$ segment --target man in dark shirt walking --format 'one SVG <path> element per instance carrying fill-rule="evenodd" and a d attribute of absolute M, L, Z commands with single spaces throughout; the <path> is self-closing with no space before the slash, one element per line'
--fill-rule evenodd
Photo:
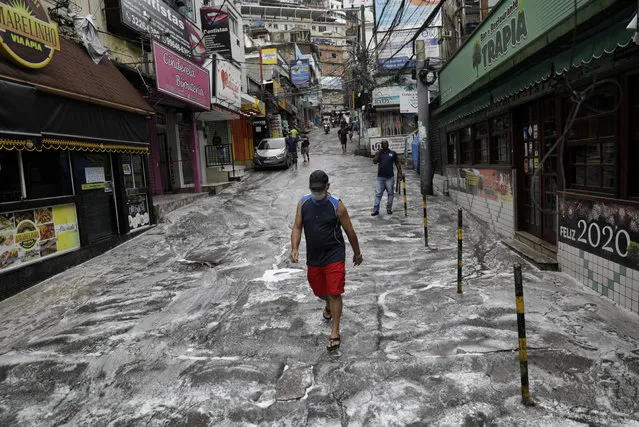
<path fill-rule="evenodd" d="M 294 165 L 296 170 L 297 168 L 298 153 L 297 155 L 298 140 L 297 137 L 294 137 L 289 135 L 286 139 L 286 143 L 288 147 L 289 153 L 289 166 Z"/>
<path fill-rule="evenodd" d="M 403 175 L 401 165 L 397 156 L 397 153 L 389 149 L 389 145 L 387 140 L 381 141 L 381 148 L 374 157 L 373 163 L 378 165 L 378 174 L 376 182 L 376 196 L 373 211 L 371 215 L 375 216 L 379 214 L 380 205 L 384 190 L 387 192 L 387 214 L 392 214 L 392 207 L 394 195 L 394 174 L 393 165 L 397 166 L 398 178 L 402 179 Z"/>
<path fill-rule="evenodd" d="M 342 300 L 341 296 L 344 292 L 345 278 L 345 242 L 342 232 L 343 228 L 354 251 L 353 262 L 356 267 L 363 262 L 358 240 L 347 211 L 341 200 L 328 193 L 329 179 L 325 172 L 316 169 L 309 177 L 311 194 L 304 196 L 298 204 L 296 216 L 291 235 L 291 251 L 290 258 L 293 263 L 298 263 L 299 247 L 303 228 L 306 242 L 308 271 L 307 277 L 314 294 L 326 303 L 322 317 L 327 321 L 334 320 L 327 351 L 334 351 L 340 347 L 340 322 L 342 310 Z"/>

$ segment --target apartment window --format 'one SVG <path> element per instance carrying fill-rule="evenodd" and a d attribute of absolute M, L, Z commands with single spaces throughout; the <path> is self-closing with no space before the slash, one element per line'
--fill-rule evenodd
<path fill-rule="evenodd" d="M 463 164 L 472 164 L 473 160 L 473 146 L 472 131 L 471 127 L 467 127 L 460 129 L 459 133 L 460 149 L 460 162 Z"/>
<path fill-rule="evenodd" d="M 489 141 L 490 137 L 489 132 L 489 126 L 488 122 L 484 122 L 475 126 L 475 163 L 488 164 L 489 162 Z"/>
<path fill-rule="evenodd" d="M 231 32 L 236 35 L 240 34 L 238 28 L 238 23 L 236 19 L 235 18 L 231 18 L 230 20 Z"/>
<path fill-rule="evenodd" d="M 316 26 L 314 24 L 312 27 L 312 30 L 316 30 Z"/>
<path fill-rule="evenodd" d="M 332 53 L 331 56 L 333 58 L 337 58 L 337 54 L 336 53 Z"/>
<path fill-rule="evenodd" d="M 491 134 L 490 139 L 490 162 L 495 163 L 510 164 L 511 160 L 510 154 L 511 150 L 510 131 L 510 120 L 509 116 L 505 115 L 492 119 L 490 122 L 490 130 Z"/>
<path fill-rule="evenodd" d="M 448 158 L 448 164 L 457 164 L 457 132 L 452 132 L 448 134 L 447 148 Z"/>
<path fill-rule="evenodd" d="M 41 152 L 22 152 L 22 158 L 27 194 L 27 199 L 34 199 L 72 195 L 73 191 L 71 180 L 68 152 L 65 150 L 44 150 Z"/>
<path fill-rule="evenodd" d="M 318 31 L 321 32 L 325 32 L 327 31 L 327 27 L 325 26 L 318 26 Z"/>
<path fill-rule="evenodd" d="M 586 107 L 582 108 L 579 115 L 575 120 L 567 139 L 567 150 L 568 157 L 567 174 L 567 183 L 570 188 L 612 193 L 616 187 L 617 175 L 615 161 L 617 153 L 616 142 L 617 118 L 616 114 L 613 110 L 617 102 L 616 88 L 612 86 L 600 89 L 587 103 L 595 109 Z"/>
<path fill-rule="evenodd" d="M 6 202 L 19 201 L 22 195 L 21 190 L 18 152 L 15 150 L 12 151 L 0 150 L 0 181 L 2 184 L 0 187 L 0 203 Z"/>
<path fill-rule="evenodd" d="M 288 24 L 284 24 L 284 29 L 287 30 L 288 30 Z"/>
<path fill-rule="evenodd" d="M 278 29 L 279 27 L 279 25 L 277 24 L 273 24 L 273 28 Z"/>

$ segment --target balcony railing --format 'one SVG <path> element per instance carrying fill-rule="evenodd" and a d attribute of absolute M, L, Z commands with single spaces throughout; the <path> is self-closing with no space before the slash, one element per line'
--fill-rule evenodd
<path fill-rule="evenodd" d="M 217 145 L 206 145 L 205 147 L 206 167 L 218 166 L 231 165 L 233 164 L 232 153 L 232 149 L 231 144 L 221 144 Z"/>

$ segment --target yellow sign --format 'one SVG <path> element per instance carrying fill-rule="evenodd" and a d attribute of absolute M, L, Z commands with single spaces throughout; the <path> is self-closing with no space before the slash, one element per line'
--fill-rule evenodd
<path fill-rule="evenodd" d="M 278 61 L 277 54 L 277 49 L 275 48 L 269 48 L 267 49 L 262 49 L 261 52 L 262 60 L 262 64 L 267 65 L 277 65 Z"/>
<path fill-rule="evenodd" d="M 266 111 L 264 103 L 258 99 L 256 99 L 254 103 L 248 104 L 242 104 L 241 109 L 241 111 L 249 112 L 250 111 L 255 112 L 264 116 L 266 115 Z"/>
<path fill-rule="evenodd" d="M 0 53 L 19 65 L 34 69 L 41 68 L 47 65 L 51 59 L 55 50 L 60 50 L 60 42 L 57 24 L 50 21 L 48 14 L 39 0 L 0 0 Z"/>
<path fill-rule="evenodd" d="M 81 186 L 82 190 L 102 189 L 103 189 L 106 187 L 106 183 L 104 182 L 99 182 L 97 183 L 82 184 Z"/>
<path fill-rule="evenodd" d="M 285 92 L 283 88 L 277 81 L 273 80 L 273 94 L 277 101 L 278 106 L 283 109 L 287 108 L 286 107 Z"/>

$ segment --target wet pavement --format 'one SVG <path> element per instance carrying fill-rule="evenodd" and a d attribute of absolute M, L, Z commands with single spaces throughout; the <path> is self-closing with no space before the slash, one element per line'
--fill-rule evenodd
<path fill-rule="evenodd" d="M 233 425 L 562 425 L 639 425 L 639 318 L 562 274 L 538 271 L 507 250 L 486 226 L 466 214 L 464 237 L 464 294 L 456 293 L 457 207 L 446 197 L 429 198 L 430 249 L 424 249 L 422 211 L 418 177 L 414 171 L 407 171 L 409 215 L 404 218 L 401 197 L 396 198 L 394 214 L 371 217 L 376 169 L 370 159 L 342 153 L 334 130 L 327 136 L 318 130 L 312 134 L 311 165 L 292 170 L 257 172 L 219 194 L 168 214 L 163 224 L 107 253 L 0 303 L 0 425 L 182 426 Z M 298 199 L 307 192 L 308 174 L 319 167 L 330 176 L 332 193 L 345 201 L 360 241 L 365 262 L 357 268 L 348 262 L 341 349 L 334 354 L 325 351 L 331 327 L 322 320 L 322 303 L 313 296 L 305 279 L 305 265 L 289 263 L 290 232 Z M 512 263 L 523 262 L 531 396 L 536 406 L 525 408 L 521 403 Z M 304 239 L 300 259 L 305 258 Z"/>

